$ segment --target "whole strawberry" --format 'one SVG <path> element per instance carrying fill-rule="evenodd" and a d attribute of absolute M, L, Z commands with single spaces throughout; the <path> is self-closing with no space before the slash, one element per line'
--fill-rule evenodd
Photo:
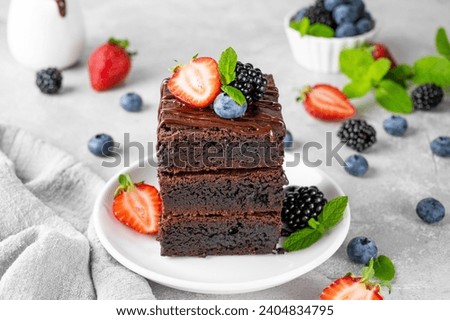
<path fill-rule="evenodd" d="M 128 52 L 126 49 L 128 48 L 129 44 L 128 40 L 121 40 L 110 38 L 108 42 L 95 49 L 91 55 L 88 62 L 88 66 L 91 84 L 94 90 L 99 91 L 107 90 L 119 84 L 125 80 L 131 69 L 131 57 L 137 53 L 133 52 Z"/>
<path fill-rule="evenodd" d="M 386 45 L 385 45 L 381 43 L 373 43 L 371 47 L 371 49 L 372 55 L 375 60 L 377 60 L 381 58 L 386 58 L 391 61 L 391 69 L 396 68 L 397 64 L 395 60 Z"/>

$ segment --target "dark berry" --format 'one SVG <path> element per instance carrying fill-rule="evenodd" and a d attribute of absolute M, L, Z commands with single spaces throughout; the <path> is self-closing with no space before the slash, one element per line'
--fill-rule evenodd
<path fill-rule="evenodd" d="M 407 120 L 403 117 L 395 115 L 392 115 L 392 116 L 384 120 L 383 125 L 384 128 L 387 133 L 393 136 L 397 136 L 398 137 L 402 136 L 406 133 L 408 126 Z"/>
<path fill-rule="evenodd" d="M 419 110 L 428 111 L 436 107 L 440 104 L 443 99 L 444 94 L 442 88 L 436 85 L 432 84 L 424 84 L 414 89 L 411 95 L 413 101 L 414 109 Z"/>
<path fill-rule="evenodd" d="M 39 88 L 42 93 L 49 94 L 55 94 L 61 89 L 62 83 L 63 78 L 61 73 L 58 69 L 54 68 L 48 68 L 39 71 L 36 75 L 36 84 Z"/>
<path fill-rule="evenodd" d="M 450 137 L 448 136 L 442 136 L 435 139 L 431 142 L 431 149 L 433 153 L 434 154 L 438 156 L 446 158 L 450 157 Z"/>
<path fill-rule="evenodd" d="M 97 134 L 89 140 L 88 145 L 88 149 L 95 155 L 102 157 L 108 156 L 112 154 L 111 148 L 114 146 L 114 142 L 112 137 L 106 134 Z"/>
<path fill-rule="evenodd" d="M 241 91 L 245 97 L 248 104 L 251 104 L 252 102 L 261 100 L 264 96 L 267 86 L 267 81 L 264 76 L 260 69 L 254 67 L 252 64 L 248 63 L 244 64 L 238 61 L 236 67 L 236 79 L 230 84 L 234 87 Z"/>
<path fill-rule="evenodd" d="M 416 208 L 416 212 L 421 219 L 425 222 L 429 224 L 436 223 L 440 221 L 444 218 L 445 214 L 445 209 L 441 202 L 433 198 L 425 198 L 418 203 Z"/>
<path fill-rule="evenodd" d="M 332 16 L 331 12 L 327 11 L 324 6 L 323 1 L 315 4 L 315 5 L 308 8 L 307 9 L 304 15 L 304 16 L 309 18 L 311 24 L 318 23 L 324 24 L 329 26 L 334 29 L 336 26 L 336 24 Z"/>
<path fill-rule="evenodd" d="M 286 134 L 283 141 L 285 150 L 286 149 L 291 149 L 293 146 L 293 137 L 290 131 L 286 130 Z"/>
<path fill-rule="evenodd" d="M 352 239 L 349 243 L 347 247 L 347 253 L 349 257 L 353 262 L 363 264 L 367 264 L 372 258 L 376 258 L 378 251 L 376 244 L 371 240 L 366 237 L 359 236 Z"/>
<path fill-rule="evenodd" d="M 131 112 L 137 112 L 141 111 L 143 103 L 142 99 L 138 94 L 134 93 L 127 93 L 120 98 L 120 104 L 124 110 Z"/>
<path fill-rule="evenodd" d="M 304 228 L 308 225 L 308 221 L 312 218 L 317 218 L 322 211 L 327 201 L 324 197 L 324 195 L 317 187 L 313 186 L 309 187 L 290 186 L 285 189 L 285 197 L 283 203 L 282 215 L 281 215 L 283 224 L 284 234 L 288 234 Z"/>
<path fill-rule="evenodd" d="M 349 147 L 359 152 L 361 152 L 372 146 L 376 141 L 376 132 L 374 128 L 368 124 L 365 120 L 351 119 L 345 122 L 340 129 L 337 134 L 337 135 L 341 140 L 344 143 Z"/>
<path fill-rule="evenodd" d="M 357 154 L 356 154 L 349 157 L 345 160 L 345 167 L 344 167 L 347 173 L 354 176 L 360 177 L 364 176 L 367 172 L 369 168 L 369 166 L 368 162 L 364 156 Z"/>

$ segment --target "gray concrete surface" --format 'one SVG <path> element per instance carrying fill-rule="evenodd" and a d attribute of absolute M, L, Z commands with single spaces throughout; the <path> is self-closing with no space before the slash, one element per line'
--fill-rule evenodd
<path fill-rule="evenodd" d="M 123 167 L 107 168 L 101 166 L 102 160 L 91 155 L 87 149 L 87 140 L 98 132 L 108 132 L 119 142 L 123 142 L 125 132 L 129 132 L 132 140 L 143 143 L 154 142 L 157 122 L 156 115 L 161 79 L 167 76 L 174 59 L 187 59 L 195 53 L 216 56 L 227 46 L 233 46 L 243 60 L 252 62 L 263 70 L 274 74 L 280 89 L 286 123 L 300 145 L 310 141 L 324 142 L 326 132 L 336 132 L 340 124 L 321 122 L 311 118 L 295 100 L 298 90 L 305 85 L 321 82 L 342 86 L 346 80 L 342 75 L 327 75 L 311 73 L 297 66 L 291 56 L 282 25 L 283 17 L 289 12 L 312 1 L 241 0 L 160 0 L 156 1 L 82 0 L 86 23 L 88 41 L 82 62 L 75 67 L 64 72 L 64 91 L 56 96 L 43 96 L 34 85 L 34 72 L 20 66 L 11 58 L 6 45 L 6 25 L 8 1 L 0 1 L 0 121 L 24 128 L 72 154 L 106 179 Z M 360 117 L 368 120 L 378 131 L 379 143 L 366 154 L 371 166 L 369 175 L 361 179 L 351 177 L 335 162 L 330 166 L 322 166 L 323 170 L 335 178 L 350 197 L 353 218 L 350 232 L 344 246 L 328 261 L 313 271 L 289 283 L 272 289 L 254 293 L 228 296 L 209 296 L 173 290 L 153 283 L 154 294 L 161 299 L 316 299 L 329 282 L 349 272 L 358 272 L 359 266 L 349 262 L 345 252 L 346 243 L 355 235 L 365 235 L 375 240 L 381 253 L 390 256 L 396 264 L 397 276 L 389 299 L 450 299 L 450 216 L 437 225 L 430 226 L 421 222 L 415 213 L 415 204 L 424 197 L 433 196 L 442 201 L 450 215 L 450 160 L 433 157 L 429 148 L 430 140 L 440 135 L 450 135 L 450 105 L 449 98 L 434 112 L 408 115 L 410 130 L 405 138 L 391 138 L 382 129 L 382 122 L 389 114 L 377 106 L 371 96 L 355 101 Z M 410 63 L 422 56 L 434 53 L 433 40 L 437 26 L 444 26 L 450 31 L 450 2 L 443 0 L 366 0 L 367 5 L 381 27 L 377 39 L 388 44 L 398 61 Z M 89 87 L 86 60 L 91 50 L 111 35 L 129 38 L 133 47 L 140 52 L 133 63 L 133 70 L 125 85 L 104 93 L 96 93 Z M 126 113 L 118 106 L 119 96 L 130 91 L 140 92 L 146 103 L 145 111 L 137 114 Z M 319 151 L 311 153 L 311 159 L 324 159 L 325 153 Z M 353 153 L 348 148 L 340 152 L 343 157 Z M 138 154 L 131 151 L 130 160 L 137 160 Z"/>

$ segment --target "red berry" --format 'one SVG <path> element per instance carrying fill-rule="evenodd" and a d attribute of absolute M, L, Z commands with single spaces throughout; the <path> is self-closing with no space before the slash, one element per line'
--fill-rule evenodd
<path fill-rule="evenodd" d="M 321 300 L 383 300 L 383 298 L 379 292 L 379 285 L 376 285 L 368 283 L 363 283 L 361 278 L 357 278 L 350 276 L 346 276 L 338 279 L 325 288 L 320 296 Z"/>
<path fill-rule="evenodd" d="M 131 69 L 131 60 L 130 55 L 133 55 L 126 51 L 128 44 L 128 40 L 119 40 L 111 39 L 106 43 L 94 50 L 89 59 L 88 66 L 91 84 L 94 90 L 99 91 L 107 90 L 119 84 L 124 81 Z"/>
<path fill-rule="evenodd" d="M 337 88 L 326 84 L 318 84 L 311 88 L 307 88 L 305 92 L 304 91 L 305 96 L 303 101 L 304 103 L 305 110 L 313 116 L 323 120 L 341 120 L 350 118 L 356 114 L 356 110 L 344 93 Z"/>
<path fill-rule="evenodd" d="M 373 43 L 372 46 L 372 55 L 375 60 L 377 60 L 381 58 L 386 58 L 390 60 L 391 62 L 391 68 L 396 68 L 397 64 L 391 53 L 385 45 L 381 43 Z"/>
<path fill-rule="evenodd" d="M 192 60 L 189 64 L 176 67 L 175 71 L 168 83 L 168 89 L 175 97 L 189 106 L 203 108 L 212 104 L 221 91 L 221 82 L 217 63 L 213 58 L 205 57 L 200 57 Z"/>
<path fill-rule="evenodd" d="M 162 202 L 158 190 L 153 186 L 142 183 L 133 184 L 128 175 L 122 175 L 119 179 L 121 184 L 116 192 L 113 204 L 113 213 L 118 220 L 124 224 L 141 233 L 148 234 L 155 234 L 158 232 L 160 216 L 162 211 Z"/>

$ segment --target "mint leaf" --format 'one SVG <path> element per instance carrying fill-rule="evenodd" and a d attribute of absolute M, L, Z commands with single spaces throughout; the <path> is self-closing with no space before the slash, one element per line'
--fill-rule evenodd
<path fill-rule="evenodd" d="M 298 21 L 294 21 L 290 23 L 290 27 L 295 30 L 299 32 L 300 32 L 301 36 L 303 36 L 307 34 L 310 27 L 310 19 L 306 17 L 305 17 Z"/>
<path fill-rule="evenodd" d="M 283 247 L 286 251 L 295 251 L 307 248 L 312 245 L 320 239 L 322 235 L 319 231 L 310 228 L 306 228 L 295 232 L 290 235 L 284 242 Z"/>
<path fill-rule="evenodd" d="M 377 88 L 376 87 L 375 96 L 376 100 L 380 103 L 382 107 L 391 112 L 396 113 L 409 113 L 413 111 L 413 104 L 411 99 L 406 89 L 399 84 L 391 80 L 382 80 Z"/>
<path fill-rule="evenodd" d="M 380 280 L 385 282 L 389 282 L 393 280 L 395 276 L 395 269 L 394 265 L 390 259 L 387 256 L 381 255 L 374 259 L 373 260 L 374 276 Z"/>
<path fill-rule="evenodd" d="M 238 58 L 236 53 L 234 49 L 230 47 L 223 51 L 219 60 L 218 67 L 221 79 L 221 81 L 223 85 L 227 85 L 231 83 L 231 82 L 235 80 L 236 74 L 235 70 Z"/>
<path fill-rule="evenodd" d="M 343 92 L 347 97 L 351 99 L 354 98 L 362 97 L 368 93 L 372 88 L 372 84 L 369 79 L 366 79 L 358 81 L 353 81 L 349 83 L 343 88 Z"/>
<path fill-rule="evenodd" d="M 308 31 L 307 32 L 308 35 L 319 37 L 330 38 L 334 37 L 335 33 L 333 29 L 327 25 L 319 23 L 315 23 L 310 26 Z"/>
<path fill-rule="evenodd" d="M 322 213 L 319 215 L 318 220 L 324 227 L 327 230 L 337 225 L 342 219 L 346 208 L 348 203 L 348 196 L 340 196 L 335 198 L 327 203 L 324 207 Z"/>
<path fill-rule="evenodd" d="M 369 69 L 368 70 L 368 76 L 371 78 L 372 84 L 377 85 L 384 77 L 388 72 L 389 71 L 391 66 L 391 62 L 389 59 L 385 58 L 380 58 L 370 65 Z"/>
<path fill-rule="evenodd" d="M 414 66 L 415 75 L 413 81 L 417 84 L 433 83 L 439 86 L 444 87 L 450 86 L 450 60 L 443 57 L 432 56 L 428 56 L 417 60 Z"/>
<path fill-rule="evenodd" d="M 435 41 L 437 50 L 440 54 L 448 59 L 450 59 L 450 43 L 445 30 L 443 27 L 439 28 L 437 32 Z"/>
<path fill-rule="evenodd" d="M 245 96 L 244 96 L 242 92 L 234 87 L 226 85 L 221 87 L 222 91 L 224 92 L 232 98 L 235 102 L 241 106 L 243 106 L 246 102 Z"/>
<path fill-rule="evenodd" d="M 355 49 L 344 49 L 340 54 L 339 60 L 340 66 L 341 71 L 351 79 L 356 80 L 364 79 L 365 78 L 369 68 L 374 62 L 372 55 L 368 51 L 363 48 L 357 48 Z"/>
<path fill-rule="evenodd" d="M 369 264 L 361 269 L 362 281 L 363 282 L 369 281 L 373 278 L 375 274 L 374 265 L 374 258 L 370 259 Z"/>
<path fill-rule="evenodd" d="M 388 79 L 393 81 L 396 82 L 402 86 L 406 88 L 407 86 L 407 81 L 411 79 L 414 75 L 414 70 L 411 66 L 404 64 L 402 64 L 390 70 L 384 79 Z"/>

